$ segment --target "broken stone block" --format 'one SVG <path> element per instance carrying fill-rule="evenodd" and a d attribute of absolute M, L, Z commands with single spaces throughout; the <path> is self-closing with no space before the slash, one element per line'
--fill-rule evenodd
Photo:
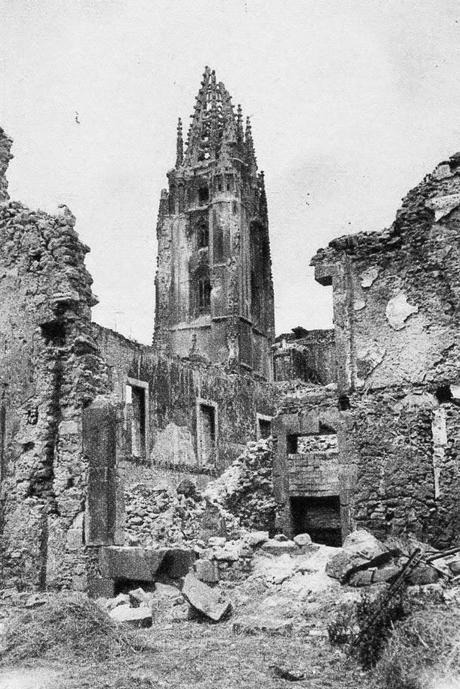
<path fill-rule="evenodd" d="M 312 540 L 309 534 L 305 533 L 301 534 L 299 534 L 294 537 L 293 540 L 296 545 L 300 547 L 308 546 L 308 545 L 312 544 Z"/>
<path fill-rule="evenodd" d="M 440 575 L 433 567 L 424 564 L 420 564 L 413 570 L 408 578 L 409 584 L 414 585 L 423 585 L 432 584 L 438 581 Z"/>
<path fill-rule="evenodd" d="M 120 593 L 114 598 L 107 600 L 106 605 L 107 610 L 111 611 L 117 607 L 123 605 L 130 605 L 130 598 L 128 594 Z"/>
<path fill-rule="evenodd" d="M 220 547 L 224 546 L 226 542 L 226 537 L 212 536 L 208 539 L 208 545 L 211 547 Z"/>
<path fill-rule="evenodd" d="M 373 581 L 373 583 L 378 583 L 387 582 L 398 576 L 401 570 L 401 567 L 396 565 L 388 565 L 388 566 L 375 570 Z"/>
<path fill-rule="evenodd" d="M 342 550 L 332 557 L 326 565 L 325 571 L 327 575 L 338 580 L 342 583 L 344 583 L 354 570 L 355 571 L 360 567 L 365 565 L 369 562 L 367 558 L 355 553 L 349 553 Z"/>
<path fill-rule="evenodd" d="M 155 587 L 154 595 L 155 597 L 159 596 L 165 598 L 177 599 L 181 594 L 178 588 L 174 586 L 168 584 L 164 584 L 160 582 L 156 582 Z"/>
<path fill-rule="evenodd" d="M 460 575 L 460 560 L 456 560 L 456 561 L 449 562 L 448 565 L 450 572 L 455 576 L 456 576 Z"/>
<path fill-rule="evenodd" d="M 141 607 L 133 608 L 127 605 L 120 605 L 111 610 L 109 614 L 114 621 L 127 624 L 134 627 L 141 628 L 152 627 L 152 615 L 150 609 L 145 607 Z"/>
<path fill-rule="evenodd" d="M 265 543 L 263 544 L 262 549 L 265 552 L 273 555 L 292 554 L 298 552 L 298 547 L 294 541 L 289 540 L 281 541 L 270 539 Z"/>
<path fill-rule="evenodd" d="M 248 533 L 245 537 L 245 541 L 252 547 L 256 547 L 266 542 L 269 538 L 268 531 L 257 531 Z"/>
<path fill-rule="evenodd" d="M 35 593 L 30 596 L 29 597 L 25 603 L 25 607 L 28 608 L 34 608 L 39 607 L 45 604 L 47 601 L 46 597 L 40 595 L 36 593 Z"/>
<path fill-rule="evenodd" d="M 369 560 L 382 554 L 387 552 L 382 543 L 372 534 L 364 529 L 359 529 L 349 534 L 344 541 L 342 548 L 346 553 L 354 553 L 363 557 L 364 558 Z"/>
<path fill-rule="evenodd" d="M 153 593 L 148 592 L 144 591 L 141 586 L 139 588 L 129 591 L 129 602 L 132 607 L 139 607 L 141 606 L 150 607 Z"/>
<path fill-rule="evenodd" d="M 374 576 L 377 570 L 371 569 L 364 569 L 366 570 L 361 570 L 354 573 L 350 576 L 347 582 L 350 586 L 359 587 L 366 586 L 370 586 L 374 581 Z"/>
<path fill-rule="evenodd" d="M 292 621 L 288 620 L 271 617 L 272 618 L 260 618 L 256 616 L 247 616 L 239 619 L 234 622 L 232 628 L 233 633 L 240 634 L 253 635 L 263 633 L 274 636 L 292 636 L 293 626 Z"/>
<path fill-rule="evenodd" d="M 212 620 L 216 622 L 220 620 L 232 610 L 232 603 L 224 598 L 222 593 L 219 589 L 210 587 L 198 580 L 193 573 L 189 573 L 185 578 L 182 590 L 182 594 L 193 609 Z"/>
<path fill-rule="evenodd" d="M 206 559 L 200 559 L 195 562 L 194 566 L 196 577 L 201 581 L 207 583 L 216 583 L 219 581 L 219 577 L 217 563 L 213 561 Z"/>
<path fill-rule="evenodd" d="M 131 547 L 113 546 L 109 546 L 101 548 L 101 568 L 103 576 L 114 579 L 124 579 L 134 581 L 153 581 L 156 573 L 163 561 L 166 551 L 162 549 Z"/>
<path fill-rule="evenodd" d="M 239 558 L 241 553 L 241 547 L 239 543 L 232 543 L 226 542 L 224 546 L 216 549 L 213 554 L 213 559 L 220 561 L 236 562 Z"/>

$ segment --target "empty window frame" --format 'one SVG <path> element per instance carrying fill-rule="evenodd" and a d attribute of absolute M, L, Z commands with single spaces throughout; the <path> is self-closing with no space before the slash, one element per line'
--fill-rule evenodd
<path fill-rule="evenodd" d="M 209 190 L 208 186 L 202 185 L 198 190 L 198 199 L 199 205 L 204 205 L 208 203 L 209 201 Z"/>
<path fill-rule="evenodd" d="M 209 245 L 209 232 L 208 223 L 202 222 L 197 229 L 197 242 L 198 248 L 207 248 Z"/>
<path fill-rule="evenodd" d="M 128 430 L 130 434 L 131 448 L 131 453 L 134 457 L 141 458 L 145 458 L 147 454 L 148 424 L 149 415 L 148 410 L 149 403 L 148 392 L 149 387 L 147 382 L 134 379 L 128 377 L 126 387 L 126 403 Z"/>
<path fill-rule="evenodd" d="M 197 309 L 199 313 L 207 313 L 210 309 L 211 287 L 209 276 L 205 274 L 197 277 L 196 290 L 196 299 Z"/>
<path fill-rule="evenodd" d="M 214 466 L 217 461 L 218 418 L 217 409 L 217 404 L 207 400 L 197 399 L 197 439 L 198 461 L 201 466 Z"/>
<path fill-rule="evenodd" d="M 264 415 L 257 413 L 256 416 L 256 431 L 257 439 L 265 439 L 271 436 L 271 429 L 272 417 Z"/>
<path fill-rule="evenodd" d="M 337 435 L 335 431 L 327 426 L 320 424 L 319 433 L 307 434 L 289 434 L 286 436 L 287 450 L 287 454 L 307 454 L 311 452 L 323 452 L 329 454 L 336 454 L 338 450 Z"/>

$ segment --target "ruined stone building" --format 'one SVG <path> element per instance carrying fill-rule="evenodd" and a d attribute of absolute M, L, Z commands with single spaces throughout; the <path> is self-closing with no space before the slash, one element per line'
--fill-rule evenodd
<path fill-rule="evenodd" d="M 176 165 L 168 174 L 169 191 L 162 191 L 157 225 L 158 253 L 153 346 L 142 345 L 91 321 L 91 308 L 96 303 L 83 259 L 88 249 L 78 238 L 72 213 L 63 205 L 56 216 L 29 209 L 8 197 L 5 175 L 12 142 L 0 129 L 0 550 L 0 586 L 64 586 L 101 592 L 128 551 L 143 558 L 153 542 L 146 529 L 150 510 L 157 509 L 158 482 L 176 487 L 187 477 L 200 489 L 230 466 L 250 440 L 273 435 L 273 492 L 276 503 L 276 529 L 290 534 L 308 531 L 316 541 L 337 544 L 355 526 L 365 526 L 381 536 L 409 531 L 439 546 L 458 542 L 459 521 L 459 293 L 460 155 L 442 164 L 406 197 L 392 227 L 380 233 L 365 233 L 337 239 L 313 258 L 317 281 L 334 289 L 334 329 L 322 331 L 295 330 L 274 340 L 273 294 L 267 211 L 263 174 L 258 172 L 250 123 L 244 125 L 240 107 L 234 111 L 229 94 L 209 69 L 205 70 L 186 142 L 178 125 Z M 143 516 L 133 518 L 132 504 L 142 504 Z M 206 519 L 212 524 L 212 505 Z"/>
<path fill-rule="evenodd" d="M 91 307 L 96 303 L 84 262 L 85 248 L 74 230 L 75 219 L 65 206 L 55 217 L 8 200 L 5 172 L 10 158 L 11 141 L 2 130 L 0 137 L 0 281 L 2 353 L 0 364 L 1 582 L 84 588 L 98 576 L 100 548 L 109 544 L 128 545 L 130 503 L 142 493 L 145 499 L 161 479 L 177 486 L 186 475 L 200 488 L 237 458 L 248 440 L 268 435 L 275 408 L 272 384 L 273 298 L 267 212 L 263 175 L 258 173 L 249 119 L 243 132 L 241 109 L 234 113 L 229 94 L 209 69 L 205 70 L 185 150 L 178 127 L 176 167 L 168 173 L 170 192 L 162 191 L 158 222 L 157 305 L 153 346 L 143 346 L 91 321 Z"/>
<path fill-rule="evenodd" d="M 335 385 L 303 389 L 302 395 L 285 395 L 274 431 L 279 441 L 274 471 L 277 499 L 284 507 L 279 514 L 280 528 L 307 530 L 337 528 L 337 538 L 356 526 L 367 527 L 379 536 L 409 532 L 439 547 L 458 543 L 460 526 L 459 475 L 460 363 L 459 337 L 460 261 L 459 249 L 460 195 L 460 154 L 441 164 L 406 196 L 392 226 L 382 232 L 362 233 L 337 239 L 312 259 L 317 281 L 333 289 L 336 372 Z M 301 475 L 306 478 L 302 490 L 298 489 Z"/>

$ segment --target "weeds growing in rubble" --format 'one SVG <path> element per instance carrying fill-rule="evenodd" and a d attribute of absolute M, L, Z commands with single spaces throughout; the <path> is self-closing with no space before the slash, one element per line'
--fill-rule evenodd
<path fill-rule="evenodd" d="M 335 618 L 328 626 L 328 634 L 331 644 L 347 646 L 349 654 L 356 658 L 364 670 L 374 667 L 382 655 L 395 623 L 405 618 L 409 613 L 404 589 L 388 600 L 386 590 L 373 597 L 366 593 L 361 596 L 361 600 L 351 606 L 341 608 Z"/>

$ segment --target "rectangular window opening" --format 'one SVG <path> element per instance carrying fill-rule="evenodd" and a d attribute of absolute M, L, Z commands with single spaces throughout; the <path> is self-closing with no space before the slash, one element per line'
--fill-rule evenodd
<path fill-rule="evenodd" d="M 199 403 L 198 408 L 198 435 L 199 453 L 201 464 L 206 465 L 214 465 L 217 458 L 217 428 L 216 407 L 210 404 L 204 403 Z"/>
<path fill-rule="evenodd" d="M 271 437 L 271 421 L 272 423 L 271 417 L 261 415 L 257 414 L 257 439 L 265 439 Z"/>
<path fill-rule="evenodd" d="M 133 382 L 128 382 L 126 388 L 126 405 L 128 413 L 128 422 L 130 431 L 131 449 L 131 453 L 134 457 L 141 458 L 145 458 L 147 454 L 147 436 L 148 414 L 147 406 L 148 404 L 148 384 L 144 383 L 140 385 Z M 142 383 L 141 380 L 136 383 Z"/>
<path fill-rule="evenodd" d="M 287 442 L 287 454 L 307 454 L 313 452 L 319 452 L 329 454 L 336 454 L 338 451 L 337 434 L 333 432 L 329 432 L 329 430 L 320 427 L 320 433 L 316 434 L 308 434 L 302 435 L 298 434 L 288 435 L 286 440 Z"/>
<path fill-rule="evenodd" d="M 208 203 L 209 199 L 209 190 L 208 186 L 201 186 L 198 191 L 198 195 L 199 205 L 203 205 Z"/>

